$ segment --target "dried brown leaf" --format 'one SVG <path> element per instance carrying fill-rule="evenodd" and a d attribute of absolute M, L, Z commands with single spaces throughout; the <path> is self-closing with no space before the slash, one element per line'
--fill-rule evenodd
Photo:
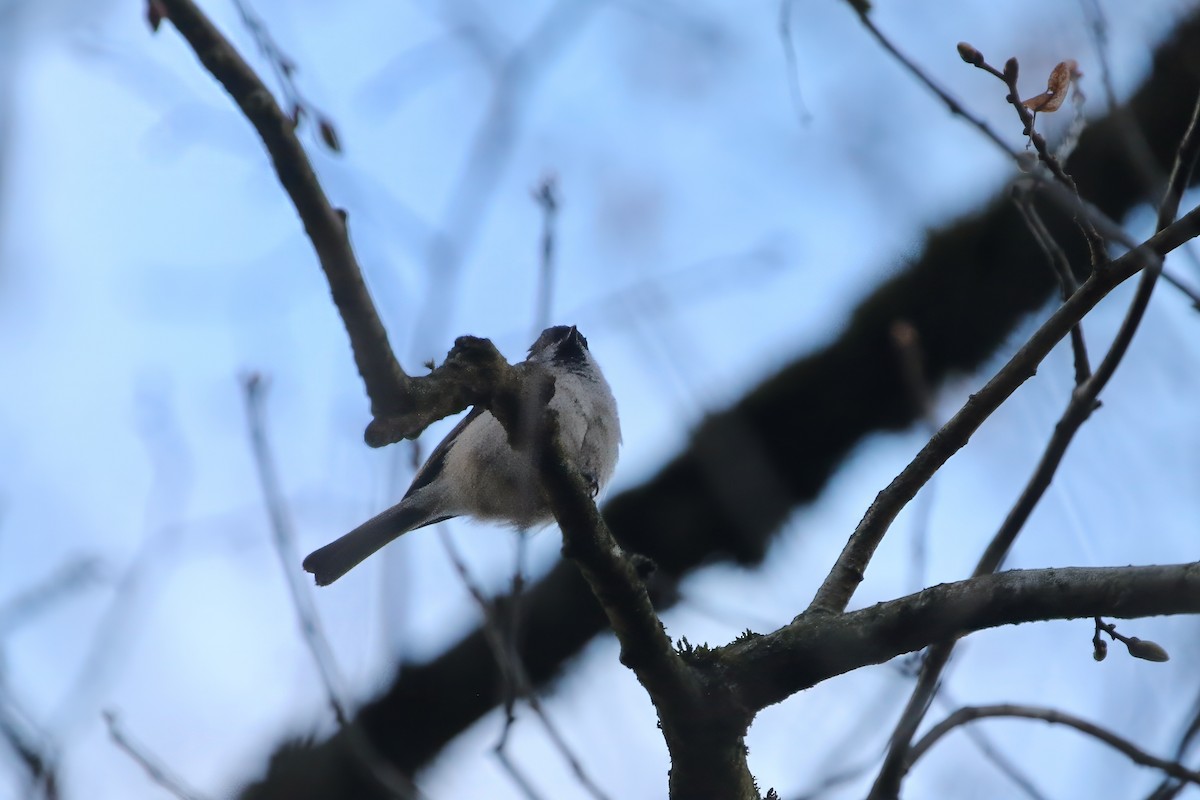
<path fill-rule="evenodd" d="M 1046 91 L 1040 94 L 1023 101 L 1023 106 L 1036 113 L 1047 113 L 1055 111 L 1062 105 L 1070 88 L 1072 81 L 1081 76 L 1075 60 L 1065 60 L 1056 65 L 1048 79 Z"/>

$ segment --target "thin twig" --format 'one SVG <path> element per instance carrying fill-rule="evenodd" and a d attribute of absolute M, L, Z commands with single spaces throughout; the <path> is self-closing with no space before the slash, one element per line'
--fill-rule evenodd
<path fill-rule="evenodd" d="M 301 583 L 300 572 L 296 566 L 301 560 L 294 544 L 294 537 L 267 438 L 264 408 L 265 380 L 256 372 L 243 377 L 242 381 L 250 442 L 269 519 L 273 543 L 296 615 L 302 636 L 316 667 L 329 703 L 339 727 L 345 727 L 350 721 L 334 656 L 324 633 L 310 595 Z"/>
<path fill-rule="evenodd" d="M 978 130 L 1004 152 L 1015 160 L 1019 159 L 1019 154 L 1015 151 L 985 122 L 971 113 L 927 74 L 913 61 L 901 52 L 873 23 L 866 7 L 853 2 L 849 2 L 863 25 L 882 47 L 921 83 L 936 95 L 951 113 L 962 118 Z"/>
<path fill-rule="evenodd" d="M 1165 760 L 1147 753 L 1132 743 L 1109 730 L 1068 713 L 1049 708 L 1010 704 L 992 705 L 960 708 L 934 727 L 913 746 L 906 766 L 910 768 L 945 735 L 958 727 L 980 719 L 1000 717 L 1032 719 L 1068 726 L 1100 741 L 1119 751 L 1137 764 L 1158 769 L 1177 779 L 1200 785 L 1200 772 L 1191 770 L 1176 762 Z"/>
<path fill-rule="evenodd" d="M 813 117 L 804 101 L 800 83 L 800 72 L 797 54 L 792 32 L 792 15 L 795 5 L 795 0 L 781 0 L 779 9 L 778 30 L 784 54 L 787 72 L 786 77 L 789 92 L 800 126 L 804 129 L 811 124 Z"/>
<path fill-rule="evenodd" d="M 1164 270 L 1161 277 L 1167 283 L 1179 291 L 1190 300 L 1194 309 L 1200 312 L 1200 292 L 1192 288 L 1184 283 L 1170 272 Z"/>
<path fill-rule="evenodd" d="M 494 754 L 504 770 L 511 780 L 528 800 L 541 800 L 541 796 L 536 790 L 529 779 L 511 758 L 506 748 L 508 727 L 506 725 L 504 738 L 493 748 Z"/>
<path fill-rule="evenodd" d="M 157 758 L 150 754 L 141 746 L 131 741 L 120 727 L 115 712 L 108 710 L 101 713 L 107 725 L 110 737 L 116 746 L 123 751 L 142 767 L 152 781 L 180 800 L 201 800 L 204 796 L 190 789 Z"/>
<path fill-rule="evenodd" d="M 1026 192 L 1018 190 L 1013 197 L 1014 203 L 1038 245 L 1046 256 L 1060 289 L 1060 297 L 1064 302 L 1078 289 L 1078 284 L 1072 271 L 1069 259 L 1048 230 Z M 1077 386 L 1085 382 L 1091 374 L 1091 370 L 1081 323 L 1072 327 L 1070 334 L 1073 357 L 1075 382 Z"/>
<path fill-rule="evenodd" d="M 280 47 L 261 18 L 252 11 L 247 0 L 233 0 L 244 25 L 254 39 L 261 53 L 271 67 L 289 108 L 294 126 L 298 126 L 305 116 L 310 117 L 316 122 L 319 141 L 334 152 L 341 152 L 341 142 L 334 126 L 328 117 L 303 95 L 295 81 L 296 64 Z"/>
<path fill-rule="evenodd" d="M 1182 763 L 1200 731 L 1200 696 L 1193 703 L 1188 722 L 1181 733 L 1173 752 L 1173 760 Z M 1172 800 L 1185 788 L 1186 784 L 1167 777 L 1147 796 L 1146 800 Z"/>
<path fill-rule="evenodd" d="M 20 592 L 0 605 L 0 638 L 7 636 L 22 626 L 31 622 L 63 601 L 105 581 L 105 566 L 100 559 L 92 556 L 73 558 L 36 584 Z"/>
<path fill-rule="evenodd" d="M 965 733 L 979 751 L 982 756 L 1031 800 L 1050 800 L 1020 768 L 1012 759 L 1002 753 L 982 729 L 972 726 L 965 729 Z"/>
<path fill-rule="evenodd" d="M 1035 128 L 1036 114 L 1029 109 L 1021 99 L 1018 86 L 1019 66 L 1016 58 L 1008 58 L 1002 71 L 987 63 L 980 52 L 966 43 L 960 43 L 959 52 L 964 61 L 996 77 L 1004 83 L 1008 91 L 1006 99 L 1016 112 L 1023 126 L 1023 132 L 1028 138 L 1040 160 L 1049 170 L 1056 180 L 1068 188 L 1075 200 L 1075 220 L 1088 244 L 1093 268 L 1098 268 L 1108 261 L 1105 243 L 1084 206 L 1078 187 L 1073 178 L 1063 167 L 1059 159 L 1050 152 L 1046 139 Z"/>
<path fill-rule="evenodd" d="M 488 208 L 517 140 L 518 129 L 529 96 L 544 73 L 544 65 L 555 57 L 571 37 L 582 29 L 582 24 L 597 4 L 594 0 L 564 0 L 552 4 L 529 35 L 495 67 L 492 95 L 483 119 L 475 131 L 460 174 L 451 189 L 440 227 L 443 233 L 428 255 L 430 274 L 436 275 L 436 290 L 426 299 L 414 321 L 413 335 L 416 348 L 427 350 L 431 341 L 441 341 L 445 336 L 444 320 L 451 319 L 451 302 L 467 259 L 476 242 Z"/>
<path fill-rule="evenodd" d="M 891 341 L 897 355 L 904 386 L 919 414 L 921 425 L 928 435 L 934 434 L 939 426 L 934 414 L 933 390 L 926 376 L 925 361 L 918 330 L 909 320 L 896 320 L 889 329 Z M 928 563 L 928 544 L 932 512 L 935 506 L 936 479 L 931 479 L 924 492 L 917 498 L 911 517 L 910 532 L 910 591 L 916 591 L 924 586 Z"/>
<path fill-rule="evenodd" d="M 978 130 L 990 141 L 1017 163 L 1021 163 L 1021 153 L 1014 150 L 982 120 L 969 112 L 915 63 L 901 52 L 874 24 L 867 15 L 854 8 L 868 31 L 888 53 L 942 101 L 951 113 L 962 118 Z M 1111 239 L 1116 225 L 1094 206 L 1081 199 L 1076 192 L 1077 211 L 1082 211 L 1082 216 L 1094 229 L 1098 228 L 1103 236 Z M 1200 311 L 1200 292 L 1193 290 L 1169 272 L 1164 272 L 1163 279 L 1186 295 L 1196 309 Z M 1140 132 L 1135 130 L 1137 137 L 1135 153 L 1143 166 L 1153 166 L 1153 159 L 1147 154 L 1148 148 Z M 1110 75 L 1105 65 L 1103 71 L 1106 93 L 1113 114 L 1125 113 L 1115 104 Z M 790 22 L 784 10 L 793 0 L 781 0 L 781 23 Z M 794 53 L 789 49 L 791 44 L 790 36 L 785 36 L 785 58 L 794 59 Z M 1003 73 L 993 68 L 990 72 L 1003 80 Z M 1102 22 L 1098 19 L 1095 27 L 1100 28 Z"/>
<path fill-rule="evenodd" d="M 60 797 L 58 757 L 55 745 L 46 732 L 40 729 L 21 706 L 4 683 L 0 681 L 0 737 L 28 773 L 30 787 L 37 790 L 44 800 L 56 800 Z"/>
<path fill-rule="evenodd" d="M 543 179 L 532 195 L 542 212 L 542 232 L 540 248 L 540 264 L 537 299 L 535 307 L 535 336 L 551 324 L 552 316 L 554 280 L 555 276 L 555 225 L 560 201 L 558 196 L 557 181 L 552 174 Z"/>
<path fill-rule="evenodd" d="M 525 788 L 514 765 L 507 760 L 506 747 L 510 730 L 515 720 L 513 708 L 518 697 L 524 699 L 539 718 L 549 737 L 580 783 L 597 800 L 607 800 L 607 796 L 592 779 L 544 710 L 521 661 L 516 643 L 507 637 L 498 619 L 496 605 L 488 600 L 482 589 L 474 579 L 453 540 L 444 529 L 439 531 L 441 541 L 455 571 L 483 614 L 483 626 L 487 640 L 504 678 L 505 723 L 499 740 L 493 750 L 518 785 Z"/>
<path fill-rule="evenodd" d="M 307 587 L 302 582 L 302 573 L 297 567 L 301 560 L 294 543 L 294 536 L 267 438 L 264 408 L 265 380 L 258 374 L 252 373 L 242 378 L 251 446 L 271 526 L 272 540 L 296 614 L 303 640 L 312 657 L 332 711 L 339 727 L 345 734 L 350 750 L 381 789 L 397 798 L 414 798 L 420 793 L 409 779 L 381 758 L 354 721 L 345 702 L 334 655 L 322 627 Z"/>

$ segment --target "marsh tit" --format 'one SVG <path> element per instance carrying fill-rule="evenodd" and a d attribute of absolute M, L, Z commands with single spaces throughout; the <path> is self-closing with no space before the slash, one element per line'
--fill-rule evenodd
<path fill-rule="evenodd" d="M 303 568 L 314 575 L 317 585 L 329 585 L 386 544 L 409 531 L 459 516 L 503 522 L 522 528 L 540 525 L 553 519 L 549 507 L 544 503 L 530 457 L 511 449 L 506 431 L 491 413 L 477 406 L 466 415 L 434 450 L 416 475 L 401 502 L 304 558 Z M 573 326 L 557 326 L 545 329 L 530 348 L 526 362 L 545 368 L 554 378 L 554 393 L 548 405 L 557 413 L 561 441 L 566 454 L 595 493 L 605 485 L 614 471 L 621 437 L 615 400 L 608 384 L 589 351 L 586 338 Z"/>

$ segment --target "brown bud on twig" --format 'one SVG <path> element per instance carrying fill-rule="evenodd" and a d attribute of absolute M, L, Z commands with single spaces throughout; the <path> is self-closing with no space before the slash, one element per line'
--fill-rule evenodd
<path fill-rule="evenodd" d="M 1154 662 L 1165 662 L 1169 660 L 1169 655 L 1164 648 L 1152 641 L 1139 639 L 1138 637 L 1130 637 L 1125 643 L 1131 656 L 1137 658 Z"/>
<path fill-rule="evenodd" d="M 1099 662 L 1105 660 L 1108 652 L 1107 642 L 1097 638 L 1093 640 L 1094 648 L 1093 657 L 1095 661 Z"/>
<path fill-rule="evenodd" d="M 321 138 L 328 148 L 336 153 L 341 153 L 342 150 L 339 137 L 332 123 L 328 118 L 321 116 L 318 121 L 318 125 Z"/>
<path fill-rule="evenodd" d="M 966 42 L 959 42 L 957 45 L 957 50 L 963 61 L 977 67 L 981 66 L 984 62 L 984 58 L 979 50 Z"/>
<path fill-rule="evenodd" d="M 1017 79 L 1019 68 L 1017 58 L 1013 57 L 1008 59 L 1005 63 L 1003 71 L 1003 76 L 1006 82 L 1011 85 L 1015 85 Z"/>

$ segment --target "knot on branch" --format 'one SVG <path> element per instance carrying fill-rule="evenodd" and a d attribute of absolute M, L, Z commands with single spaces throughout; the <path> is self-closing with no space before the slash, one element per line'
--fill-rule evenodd
<path fill-rule="evenodd" d="M 401 412 L 376 416 L 367 427 L 363 438 L 370 447 L 380 447 L 420 435 L 432 422 L 457 413 L 472 405 L 481 405 L 493 413 L 509 431 L 514 448 L 521 449 L 541 426 L 533 423 L 554 393 L 554 380 L 545 370 L 530 364 L 509 365 L 490 340 L 472 336 L 458 337 L 442 364 L 427 375 L 409 378 L 404 395 L 396 405 Z M 519 420 L 526 415 L 531 422 Z"/>

